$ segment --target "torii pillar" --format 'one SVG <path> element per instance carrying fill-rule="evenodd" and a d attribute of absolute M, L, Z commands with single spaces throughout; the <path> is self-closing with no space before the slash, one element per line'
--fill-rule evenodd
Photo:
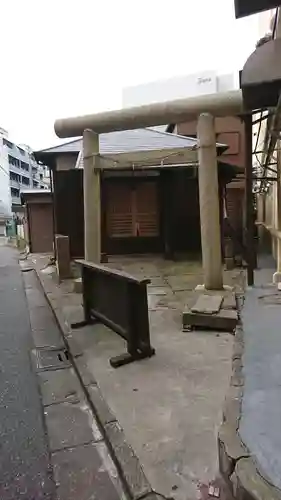
<path fill-rule="evenodd" d="M 204 288 L 211 290 L 219 290 L 223 289 L 222 265 L 221 242 L 220 214 L 219 199 L 218 176 L 216 141 L 214 118 L 211 114 L 204 113 L 199 116 L 197 128 L 197 135 L 199 142 L 199 150 L 198 152 L 199 166 L 198 174 L 199 184 L 200 216 L 201 224 L 201 238 L 202 256 L 204 276 Z"/>
<path fill-rule="evenodd" d="M 97 263 L 101 263 L 101 224 L 100 179 L 100 167 L 99 144 L 99 135 L 93 132 L 93 130 L 87 129 L 83 131 L 83 159 L 84 167 L 83 178 L 84 200 L 84 234 L 85 260 Z"/>

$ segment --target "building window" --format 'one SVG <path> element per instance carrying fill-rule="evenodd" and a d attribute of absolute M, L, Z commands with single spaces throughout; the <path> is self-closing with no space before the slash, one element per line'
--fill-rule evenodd
<path fill-rule="evenodd" d="M 13 188 L 11 188 L 11 195 L 14 197 L 19 197 L 19 193 L 20 193 L 19 189 Z"/>
<path fill-rule="evenodd" d="M 10 171 L 10 179 L 11 181 L 20 182 L 20 175 Z"/>
<path fill-rule="evenodd" d="M 22 176 L 22 184 L 29 186 L 30 184 L 30 179 L 26 177 Z"/>
<path fill-rule="evenodd" d="M 20 167 L 20 161 L 16 158 L 12 157 L 14 156 L 8 155 L 8 158 L 9 164 L 18 168 Z"/>
<path fill-rule="evenodd" d="M 34 187 L 38 187 L 38 182 L 37 181 L 33 181 L 33 185 Z"/>
<path fill-rule="evenodd" d="M 43 174 L 41 173 L 38 175 L 40 176 L 40 180 L 43 180 Z"/>
<path fill-rule="evenodd" d="M 11 149 L 13 149 L 13 143 L 12 143 L 6 139 L 4 137 L 3 139 L 3 145 L 4 145 L 10 148 Z"/>
<path fill-rule="evenodd" d="M 25 162 L 21 161 L 21 168 L 26 171 L 29 171 L 29 164 Z"/>

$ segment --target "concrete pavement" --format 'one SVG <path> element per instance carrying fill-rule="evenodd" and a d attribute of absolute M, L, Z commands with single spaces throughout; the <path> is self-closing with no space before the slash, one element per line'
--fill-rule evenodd
<path fill-rule="evenodd" d="M 55 487 L 52 477 L 49 458 L 47 440 L 37 379 L 32 370 L 30 356 L 32 345 L 32 338 L 28 311 L 21 272 L 17 260 L 18 254 L 16 250 L 0 245 L 0 496 L 1 500 L 14 500 L 18 499 L 29 500 L 53 500 L 55 496 Z"/>
<path fill-rule="evenodd" d="M 281 493 L 280 468 L 281 433 L 280 416 L 281 410 L 280 399 L 281 395 L 280 384 L 281 372 L 280 368 L 281 350 L 280 327 L 281 309 L 281 292 L 277 290 L 277 286 L 272 284 L 272 277 L 276 267 L 271 257 L 267 255 L 259 259 L 259 269 L 255 271 L 255 286 L 246 289 L 244 300 L 241 300 L 241 323 L 237 329 L 234 341 L 231 384 L 226 398 L 223 413 L 224 419 L 219 431 L 218 443 L 220 470 L 237 500 L 281 500 Z"/>
<path fill-rule="evenodd" d="M 281 311 L 281 292 L 277 290 L 276 285 L 272 285 L 272 276 L 276 268 L 275 264 L 269 260 L 262 259 L 259 264 L 263 267 L 255 273 L 256 283 L 255 287 L 247 291 L 242 312 L 242 318 L 245 342 L 243 359 L 245 383 L 239 432 L 242 440 L 255 458 L 259 472 L 272 484 L 277 487 L 281 499 L 281 387 L 280 383 L 281 377 L 281 340 L 280 333 Z"/>
<path fill-rule="evenodd" d="M 2 245 L 0 249 L 0 496 L 1 500 L 88 500 L 125 500 L 127 496 L 109 451 L 73 366 L 54 316 L 46 300 L 42 289 L 34 271 L 23 268 L 22 274 L 18 261 L 19 254 L 16 250 Z"/>
<path fill-rule="evenodd" d="M 152 282 L 148 290 L 151 336 L 152 345 L 156 348 L 156 357 L 115 370 L 110 367 L 108 359 L 124 350 L 122 339 L 101 325 L 91 326 L 70 332 L 69 323 L 82 320 L 81 295 L 71 293 L 71 283 L 66 281 L 58 287 L 50 274 L 39 272 L 45 259 L 35 256 L 31 258 L 37 268 L 50 302 L 61 318 L 62 328 L 69 343 L 76 345 L 80 354 L 76 362 L 95 406 L 96 402 L 92 389 L 93 379 L 97 382 L 113 413 L 97 407 L 107 432 L 112 434 L 113 429 L 121 434 L 123 428 L 126 437 L 133 448 L 153 489 L 176 500 L 194 500 L 197 496 L 200 483 L 207 483 L 215 477 L 218 469 L 217 464 L 216 432 L 221 420 L 221 411 L 230 376 L 232 345 L 233 336 L 223 332 L 182 332 L 181 316 L 184 305 L 192 299 L 194 287 L 203 280 L 199 263 L 168 263 L 162 260 L 119 259 L 109 264 L 139 277 L 149 277 Z M 239 272 L 235 273 L 225 273 L 226 283 L 243 287 L 243 274 Z M 133 487 L 135 498 L 147 488 L 147 483 L 141 485 L 141 489 Z"/>

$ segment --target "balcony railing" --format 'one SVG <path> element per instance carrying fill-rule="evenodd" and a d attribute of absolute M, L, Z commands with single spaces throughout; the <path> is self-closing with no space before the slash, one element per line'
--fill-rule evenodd
<path fill-rule="evenodd" d="M 20 205 L 21 203 L 21 201 L 20 196 L 16 197 L 17 196 L 12 196 L 11 198 L 12 204 Z"/>
<path fill-rule="evenodd" d="M 19 189 L 20 185 L 19 181 L 14 180 L 10 179 L 10 187 L 13 187 Z"/>

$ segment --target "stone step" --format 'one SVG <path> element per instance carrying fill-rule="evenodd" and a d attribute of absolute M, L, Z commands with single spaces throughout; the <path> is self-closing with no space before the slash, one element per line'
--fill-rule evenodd
<path fill-rule="evenodd" d="M 213 314 L 206 314 L 198 312 L 193 312 L 189 309 L 186 309 L 183 313 L 183 330 L 188 330 L 191 328 L 195 328 L 216 330 L 230 332 L 234 332 L 238 322 L 238 316 L 237 311 L 228 309 L 220 309 L 219 313 Z"/>

